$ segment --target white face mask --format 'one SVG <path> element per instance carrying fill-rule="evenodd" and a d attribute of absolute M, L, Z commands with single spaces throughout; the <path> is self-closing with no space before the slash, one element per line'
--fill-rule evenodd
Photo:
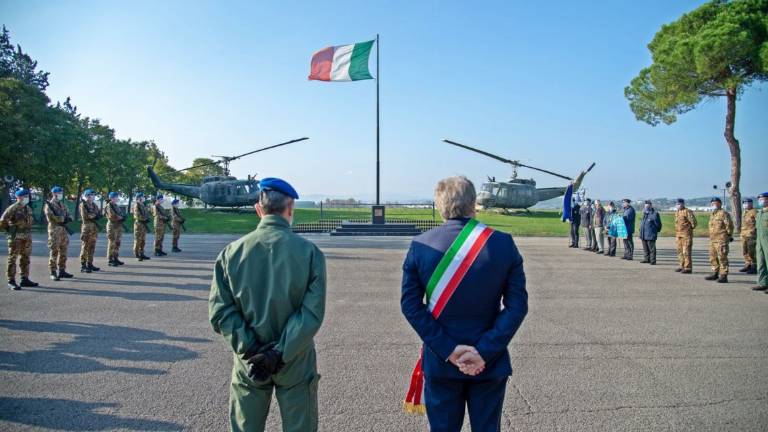
<path fill-rule="evenodd" d="M 717 206 L 713 205 L 711 207 L 712 212 L 713 211 L 715 211 L 719 209 Z"/>
<path fill-rule="evenodd" d="M 29 198 L 27 197 L 22 197 L 20 201 L 22 205 L 26 206 L 29 202 Z"/>
<path fill-rule="evenodd" d="M 57 201 L 61 201 L 63 198 L 63 194 L 61 193 L 56 193 L 55 195 L 54 193 L 54 197 Z"/>
<path fill-rule="evenodd" d="M 748 203 L 747 205 L 746 203 L 742 205 L 743 209 L 748 209 Z"/>
<path fill-rule="evenodd" d="M 759 206 L 762 208 L 766 207 L 766 201 L 761 199 L 760 201 L 759 199 Z"/>
<path fill-rule="evenodd" d="M 683 206 L 681 204 L 677 204 L 676 207 L 677 210 L 682 210 Z"/>

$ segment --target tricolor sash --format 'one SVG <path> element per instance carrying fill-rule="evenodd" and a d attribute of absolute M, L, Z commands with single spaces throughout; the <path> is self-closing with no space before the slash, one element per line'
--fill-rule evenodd
<path fill-rule="evenodd" d="M 492 233 L 492 229 L 474 219 L 470 219 L 445 253 L 430 278 L 426 288 L 426 298 L 427 308 L 435 319 L 439 317 L 477 257 Z M 425 414 L 426 410 L 424 403 L 424 376 L 422 367 L 423 359 L 423 350 L 413 370 L 409 387 L 404 404 L 405 411 L 409 413 Z"/>

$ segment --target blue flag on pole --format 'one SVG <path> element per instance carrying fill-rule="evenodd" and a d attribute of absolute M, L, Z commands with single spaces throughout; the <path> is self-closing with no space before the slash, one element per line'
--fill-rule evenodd
<path fill-rule="evenodd" d="M 563 200 L 563 207 L 562 222 L 570 221 L 571 216 L 573 188 L 573 186 L 571 183 L 567 188 Z"/>

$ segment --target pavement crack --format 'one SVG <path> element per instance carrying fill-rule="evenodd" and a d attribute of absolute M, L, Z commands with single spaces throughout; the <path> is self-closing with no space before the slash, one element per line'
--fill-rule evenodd
<path fill-rule="evenodd" d="M 527 409 L 527 413 L 535 413 L 535 411 L 532 406 L 528 399 L 523 395 L 519 387 L 513 381 L 511 384 L 516 391 L 520 398 L 525 402 Z"/>

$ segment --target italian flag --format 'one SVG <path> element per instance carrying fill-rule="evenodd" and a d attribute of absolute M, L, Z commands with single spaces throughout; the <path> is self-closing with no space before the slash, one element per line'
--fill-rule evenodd
<path fill-rule="evenodd" d="M 359 80 L 372 79 L 368 66 L 370 53 L 374 40 L 349 45 L 333 46 L 325 48 L 317 52 L 312 56 L 311 65 L 311 69 L 308 80 L 333 81 L 354 81 Z"/>

